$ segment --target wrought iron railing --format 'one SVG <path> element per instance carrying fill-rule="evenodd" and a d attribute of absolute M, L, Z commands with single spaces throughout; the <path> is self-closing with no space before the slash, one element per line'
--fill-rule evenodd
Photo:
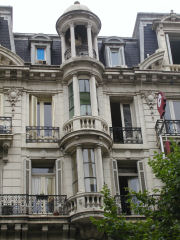
<path fill-rule="evenodd" d="M 168 136 L 180 136 L 180 120 L 157 120 L 155 128 L 157 135 Z"/>
<path fill-rule="evenodd" d="M 145 204 L 141 204 L 143 203 L 139 201 L 135 195 L 117 195 L 114 197 L 117 208 L 117 211 L 119 215 L 123 214 L 124 215 L 139 215 L 140 213 L 132 209 L 131 205 L 132 203 L 136 205 L 136 206 L 140 205 L 143 209 L 143 206 L 146 210 L 148 209 L 152 210 L 156 210 L 157 208 L 157 204 L 160 199 L 160 195 L 156 194 L 158 195 L 149 195 L 149 205 Z"/>
<path fill-rule="evenodd" d="M 12 134 L 12 118 L 10 117 L 0 117 L 0 134 Z"/>
<path fill-rule="evenodd" d="M 40 126 L 27 126 L 26 129 L 26 142 L 29 143 L 37 143 L 35 142 L 44 143 L 54 143 L 58 142 L 59 138 L 59 127 Z"/>
<path fill-rule="evenodd" d="M 67 199 L 66 195 L 32 195 L 20 194 L 16 195 L 10 194 L 2 194 L 4 195 L 0 195 L 0 215 L 33 215 L 31 214 L 47 215 L 51 214 L 52 215 L 66 215 L 68 214 L 67 207 Z"/>
<path fill-rule="evenodd" d="M 143 142 L 142 137 L 141 128 L 133 127 L 110 127 L 110 133 L 114 143 L 127 144 L 142 144 Z"/>
<path fill-rule="evenodd" d="M 76 46 L 76 56 L 89 56 L 88 47 L 88 45 L 83 44 L 85 45 Z M 71 58 L 71 48 L 68 48 L 65 52 L 64 54 L 65 60 L 69 60 L 67 59 Z M 96 58 L 97 54 L 96 56 L 96 52 L 94 48 L 93 51 L 93 58 Z"/>

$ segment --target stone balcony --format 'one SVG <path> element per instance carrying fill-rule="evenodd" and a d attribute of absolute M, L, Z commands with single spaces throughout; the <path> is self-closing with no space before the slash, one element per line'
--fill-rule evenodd
<path fill-rule="evenodd" d="M 112 139 L 110 135 L 108 125 L 105 120 L 97 116 L 78 116 L 66 122 L 63 127 L 63 136 L 60 141 L 60 147 L 61 147 L 66 150 L 76 147 L 76 145 L 81 144 L 89 144 L 94 145 L 101 144 L 102 148 L 106 151 L 112 146 Z"/>
<path fill-rule="evenodd" d="M 89 218 L 89 216 L 91 216 L 95 214 L 98 215 L 103 215 L 103 197 L 101 193 L 93 192 L 95 193 L 92 192 L 88 193 L 80 193 L 76 195 L 69 198 L 67 202 L 67 210 L 70 216 L 72 216 L 72 220 L 74 221 L 80 218 Z"/>

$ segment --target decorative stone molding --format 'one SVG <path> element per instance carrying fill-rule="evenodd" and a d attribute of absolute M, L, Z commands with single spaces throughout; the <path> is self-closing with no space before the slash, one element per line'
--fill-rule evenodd
<path fill-rule="evenodd" d="M 12 52 L 8 49 L 0 45 L 0 65 L 13 65 L 20 66 L 24 65 L 24 62 L 19 56 Z"/>
<path fill-rule="evenodd" d="M 156 97 L 157 93 L 152 90 L 148 90 L 150 91 L 141 91 L 141 98 L 144 98 L 146 102 L 146 103 L 149 107 L 153 121 L 154 119 L 154 107 L 156 103 Z"/>
<path fill-rule="evenodd" d="M 10 102 L 12 109 L 12 116 L 14 116 L 16 102 L 18 101 L 20 100 L 18 100 L 21 95 L 22 97 L 22 91 L 20 89 L 13 88 L 9 89 L 6 93 L 8 96 L 8 98 Z"/>

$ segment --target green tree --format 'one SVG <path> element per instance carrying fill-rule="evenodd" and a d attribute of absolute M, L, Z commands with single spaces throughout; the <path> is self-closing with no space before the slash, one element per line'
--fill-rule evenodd
<path fill-rule="evenodd" d="M 105 185 L 102 191 L 104 198 L 104 218 L 100 219 L 91 218 L 92 222 L 97 226 L 98 231 L 104 232 L 109 237 L 113 239 L 124 240 L 173 240 L 180 240 L 180 147 L 174 143 L 172 143 L 172 151 L 164 159 L 162 154 L 155 153 L 154 159 L 149 159 L 149 164 L 152 168 L 154 174 L 163 184 L 162 189 L 154 189 L 152 196 L 148 192 L 140 193 L 131 192 L 131 194 L 135 195 L 137 199 L 136 203 L 132 202 L 134 198 L 129 197 L 129 202 L 131 203 L 131 207 L 135 213 L 146 216 L 143 220 L 131 221 L 127 220 L 125 216 L 117 214 L 117 208 L 114 197 L 111 196 L 108 187 Z"/>

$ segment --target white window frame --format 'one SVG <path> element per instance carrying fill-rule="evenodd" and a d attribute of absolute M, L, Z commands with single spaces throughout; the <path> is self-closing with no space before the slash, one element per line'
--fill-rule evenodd
<path fill-rule="evenodd" d="M 124 46 L 108 46 L 107 49 L 108 63 L 109 67 L 117 67 L 122 66 L 122 67 L 124 66 L 125 68 L 125 63 L 124 50 Z M 118 61 L 119 59 L 119 64 L 115 66 L 113 66 L 112 61 L 112 54 L 111 56 L 112 51 L 117 51 L 118 53 L 119 58 Z"/>
<path fill-rule="evenodd" d="M 31 63 L 34 64 L 42 64 L 51 65 L 51 49 L 50 42 L 45 42 L 39 41 L 39 43 L 36 41 L 32 41 L 31 44 Z M 44 53 L 45 59 L 43 60 L 38 60 L 37 57 L 37 48 L 44 48 Z"/>

